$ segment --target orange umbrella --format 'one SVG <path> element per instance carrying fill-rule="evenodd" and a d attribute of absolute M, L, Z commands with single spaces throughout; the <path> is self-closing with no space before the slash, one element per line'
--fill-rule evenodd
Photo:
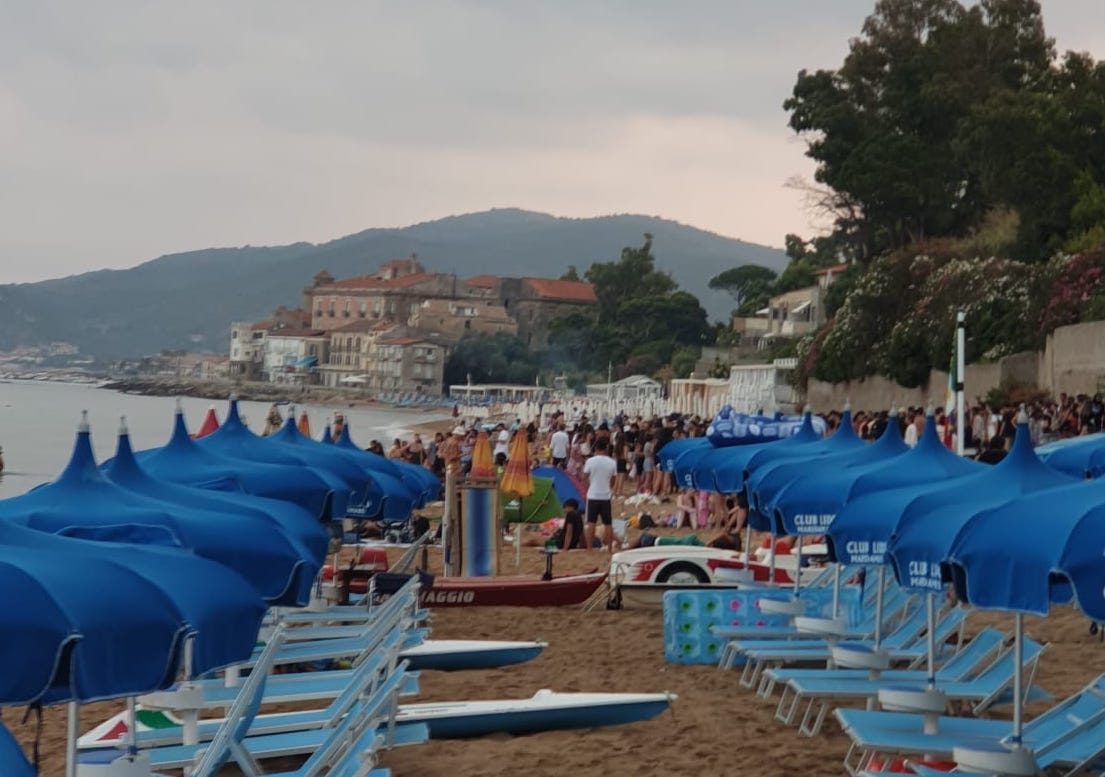
<path fill-rule="evenodd" d="M 500 487 L 503 492 L 520 497 L 532 496 L 534 492 L 534 486 L 529 463 L 529 449 L 527 436 L 524 431 L 517 431 L 511 441 L 507 463 Z"/>
<path fill-rule="evenodd" d="M 308 437 L 311 437 L 311 432 L 309 420 L 307 412 L 305 411 L 301 413 L 298 422 L 298 428 L 301 433 Z"/>
<path fill-rule="evenodd" d="M 478 435 L 472 453 L 469 478 L 495 478 L 496 472 L 487 433 L 482 430 Z"/>

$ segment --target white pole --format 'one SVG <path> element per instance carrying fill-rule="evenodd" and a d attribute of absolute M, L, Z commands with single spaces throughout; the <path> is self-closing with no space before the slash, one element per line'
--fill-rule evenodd
<path fill-rule="evenodd" d="M 801 587 L 800 583 L 802 554 L 803 535 L 799 534 L 796 543 L 796 552 L 795 556 L 796 562 L 794 578 L 794 594 L 796 598 L 799 593 Z"/>
<path fill-rule="evenodd" d="M 443 561 L 443 576 L 452 577 L 454 568 L 452 554 L 455 545 L 453 538 L 455 519 L 453 515 L 456 499 L 456 472 L 451 464 L 447 464 L 445 478 L 445 502 L 443 509 L 441 525 Z"/>
<path fill-rule="evenodd" d="M 882 623 L 884 598 L 885 578 L 886 569 L 884 565 L 880 565 L 878 572 L 876 598 L 876 617 L 874 639 L 874 646 L 877 651 L 880 648 L 882 635 Z"/>
<path fill-rule="evenodd" d="M 1023 714 L 1023 632 L 1024 628 L 1023 621 L 1023 613 L 1017 612 L 1015 616 L 1014 666 L 1013 701 L 1014 706 L 1013 713 L 1013 732 L 1011 740 L 1014 745 L 1018 747 L 1022 744 Z"/>
<path fill-rule="evenodd" d="M 77 742 L 79 721 L 79 708 L 78 703 L 70 701 L 67 706 L 68 715 L 67 720 L 66 762 L 65 777 L 76 777 Z"/>
<path fill-rule="evenodd" d="M 957 314 L 956 345 L 956 374 L 955 378 L 956 404 L 956 414 L 957 454 L 962 456 L 964 452 L 965 438 L 964 380 L 965 376 L 965 313 L 960 310 Z"/>
<path fill-rule="evenodd" d="M 935 639 L 935 627 L 936 623 L 935 614 L 935 595 L 929 592 L 926 596 L 926 631 L 927 653 L 927 664 L 928 686 L 930 689 L 935 688 L 935 654 L 936 650 Z"/>

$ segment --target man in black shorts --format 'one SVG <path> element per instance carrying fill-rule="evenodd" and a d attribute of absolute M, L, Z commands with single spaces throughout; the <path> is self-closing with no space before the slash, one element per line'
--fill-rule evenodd
<path fill-rule="evenodd" d="M 614 545 L 614 538 L 612 522 L 612 493 L 611 484 L 616 474 L 617 465 L 609 455 L 609 440 L 602 436 L 596 440 L 593 455 L 584 463 L 583 474 L 589 478 L 587 494 L 587 524 L 585 528 L 585 545 L 589 550 L 592 546 L 597 523 L 600 519 L 605 527 L 603 539 L 607 547 L 608 553 L 613 553 Z"/>

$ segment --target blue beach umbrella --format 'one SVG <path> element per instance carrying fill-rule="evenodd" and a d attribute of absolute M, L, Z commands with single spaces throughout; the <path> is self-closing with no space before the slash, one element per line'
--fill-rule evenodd
<path fill-rule="evenodd" d="M 658 464 L 663 470 L 674 473 L 677 460 L 685 453 L 694 450 L 713 450 L 714 447 L 707 438 L 703 437 L 674 439 L 662 447 L 657 454 Z"/>
<path fill-rule="evenodd" d="M 1033 452 L 1026 418 L 1022 413 L 1012 448 L 1006 457 L 996 465 L 956 480 L 947 488 L 936 487 L 916 497 L 902 509 L 888 547 L 890 560 L 900 584 L 906 589 L 919 592 L 940 591 L 944 585 L 940 564 L 946 558 L 959 531 L 974 515 L 1035 493 L 1078 484 L 1078 479 L 1052 469 L 1037 458 Z"/>
<path fill-rule="evenodd" d="M 127 490 L 109 481 L 98 469 L 93 455 L 88 422 L 82 419 L 70 461 L 58 479 L 17 497 L 0 501 L 0 519 L 49 533 L 107 541 L 170 545 L 193 551 L 196 555 L 227 565 L 241 574 L 263 598 L 272 603 L 295 603 L 299 576 L 307 565 L 293 542 L 266 519 L 194 509 Z"/>
<path fill-rule="evenodd" d="M 260 439 L 267 445 L 281 446 L 310 466 L 328 470 L 341 477 L 352 489 L 349 496 L 349 507 L 357 506 L 357 517 L 376 518 L 385 512 L 385 495 L 393 502 L 401 500 L 407 494 L 386 494 L 377 480 L 367 468 L 360 465 L 338 447 L 324 445 L 303 434 L 299 429 L 293 412 L 289 414 L 281 428 L 276 432 Z M 398 511 L 407 508 L 402 516 L 409 515 L 411 502 L 408 497 L 405 503 L 397 506 Z"/>
<path fill-rule="evenodd" d="M 330 520 L 330 485 L 308 469 L 294 465 L 250 461 L 224 456 L 199 445 L 189 434 L 182 409 L 178 402 L 171 438 L 166 446 L 137 452 L 135 456 L 146 473 L 157 479 L 209 490 L 237 492 L 289 502 L 325 520 Z"/>
<path fill-rule="evenodd" d="M 714 490 L 724 493 L 736 493 L 744 488 L 746 475 L 750 465 L 756 458 L 776 449 L 782 449 L 783 455 L 794 450 L 799 450 L 822 441 L 823 437 L 815 431 L 812 421 L 812 415 L 808 410 L 803 417 L 803 423 L 796 434 L 782 440 L 745 446 L 718 449 L 700 461 L 694 475 L 696 481 L 706 482 L 705 478 L 711 475 L 714 482 Z"/>
<path fill-rule="evenodd" d="M 713 490 L 714 486 L 713 472 L 707 470 L 700 465 L 705 458 L 710 456 L 716 451 L 723 450 L 712 445 L 704 438 L 694 438 L 694 442 L 699 443 L 693 446 L 681 446 L 675 457 L 670 459 L 666 449 L 684 440 L 673 441 L 664 446 L 661 453 L 664 459 L 671 462 L 665 469 L 673 473 L 674 480 L 678 487 L 693 488 L 700 490 Z"/>
<path fill-rule="evenodd" d="M 822 535 L 850 495 L 852 486 L 861 476 L 885 467 L 896 457 L 908 453 L 910 449 L 903 443 L 897 422 L 893 418 L 876 442 L 859 449 L 819 460 L 813 468 L 799 462 L 791 462 L 773 472 L 770 479 L 765 478 L 764 485 L 770 494 L 765 511 L 772 516 L 778 532 L 794 535 Z"/>
<path fill-rule="evenodd" d="M 102 469 L 105 476 L 114 484 L 129 491 L 163 500 L 168 500 L 179 506 L 225 516 L 225 531 L 234 535 L 242 527 L 234 518 L 238 515 L 248 519 L 246 525 L 256 525 L 257 521 L 265 522 L 269 531 L 276 532 L 289 540 L 304 563 L 298 572 L 297 583 L 290 586 L 294 593 L 289 600 L 303 605 L 310 601 L 314 580 L 322 564 L 329 546 L 329 533 L 320 522 L 300 507 L 291 503 L 239 493 L 212 491 L 175 484 L 149 476 L 134 457 L 125 425 L 118 438 L 116 454 Z"/>
<path fill-rule="evenodd" d="M 22 749 L 6 727 L 0 722 L 0 773 L 10 777 L 36 777 L 36 770 L 27 759 Z"/>
<path fill-rule="evenodd" d="M 192 637 L 194 675 L 244 660 L 251 654 L 265 606 L 250 585 L 230 569 L 174 548 L 95 542 L 46 534 L 0 521 L 0 573 L 9 602 L 0 615 L 0 629 L 12 638 L 0 637 L 0 652 L 21 670 L 0 676 L 0 703 L 89 701 L 153 691 L 173 681 L 178 671 L 183 638 Z"/>
<path fill-rule="evenodd" d="M 767 506 L 770 499 L 779 488 L 805 473 L 835 468 L 837 458 L 871 451 L 871 447 L 855 434 L 852 424 L 850 409 L 845 408 L 841 422 L 835 433 L 830 437 L 805 446 L 788 448 L 782 451 L 765 450 L 750 460 L 747 466 L 746 484 L 750 513 L 750 520 L 754 520 L 754 528 L 770 526 L 772 514 Z"/>
<path fill-rule="evenodd" d="M 1036 449 L 1036 454 L 1052 468 L 1077 477 L 1096 478 L 1105 473 L 1105 433 L 1095 433 L 1049 443 Z"/>
<path fill-rule="evenodd" d="M 1098 482 L 1074 484 L 1029 495 L 973 516 L 960 530 L 945 559 L 945 569 L 961 599 L 977 607 L 1015 613 L 1015 645 L 1014 712 L 1008 757 L 1024 767 L 1035 765 L 1031 751 L 1023 746 L 1023 682 L 1021 664 L 1024 613 L 1046 616 L 1052 603 L 1074 602 L 1084 614 L 1095 620 L 1105 620 L 1105 570 L 1101 550 L 1105 545 L 1105 488 Z M 973 754 L 956 751 L 956 760 L 962 763 L 967 758 L 974 762 Z"/>
<path fill-rule="evenodd" d="M 436 499 L 440 491 L 440 483 L 435 475 L 427 469 L 405 462 L 392 460 L 363 450 L 352 441 L 349 424 L 345 424 L 335 444 L 340 449 L 349 451 L 356 455 L 357 460 L 376 474 L 387 474 L 406 486 L 414 494 L 414 507 L 421 508 L 428 499 Z"/>

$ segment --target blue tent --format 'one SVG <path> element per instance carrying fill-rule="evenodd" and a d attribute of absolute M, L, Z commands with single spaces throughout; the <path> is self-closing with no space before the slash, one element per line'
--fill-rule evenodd
<path fill-rule="evenodd" d="M 244 660 L 251 654 L 265 607 L 250 586 L 230 569 L 178 550 L 94 542 L 45 534 L 0 521 L 0 583 L 8 600 L 0 616 L 0 659 L 17 670 L 0 675 L 0 704 L 77 700 L 87 701 L 141 693 L 164 687 L 175 679 L 182 653 L 182 639 L 194 636 L 194 674 Z"/>
<path fill-rule="evenodd" d="M 586 507 L 586 491 L 582 489 L 580 484 L 560 468 L 549 466 L 538 466 L 533 469 L 532 473 L 534 477 L 546 478 L 553 481 L 555 492 L 562 505 L 568 499 L 576 499 L 582 511 Z"/>
<path fill-rule="evenodd" d="M 242 516 L 266 522 L 269 530 L 282 534 L 290 540 L 305 563 L 299 575 L 298 591 L 294 598 L 300 605 L 310 602 L 314 579 L 325 558 L 329 545 L 330 536 L 323 524 L 301 508 L 291 503 L 239 493 L 212 491 L 180 485 L 151 477 L 134 458 L 128 434 L 124 430 L 119 436 L 116 454 L 109 464 L 102 467 L 103 474 L 114 484 L 124 489 L 157 499 L 168 500 L 179 506 L 195 510 L 212 512 L 227 517 L 226 532 L 235 533 L 239 527 L 233 516 Z"/>
<path fill-rule="evenodd" d="M 902 510 L 916 498 L 939 487 L 955 488 L 954 480 L 982 471 L 987 466 L 959 456 L 946 448 L 937 436 L 933 416 L 929 414 L 920 440 L 913 450 L 889 461 L 880 467 L 862 474 L 851 483 L 844 503 L 829 524 L 826 537 L 830 559 L 851 564 L 878 565 L 887 563 L 886 552 L 887 546 Z"/>
<path fill-rule="evenodd" d="M 903 443 L 897 422 L 892 417 L 884 432 L 873 444 L 835 456 L 823 457 L 811 466 L 801 462 L 791 462 L 777 468 L 760 486 L 769 494 L 764 512 L 774 519 L 777 533 L 797 535 L 822 535 L 847 498 L 852 484 L 864 474 L 884 467 L 897 456 L 905 455 L 910 449 Z"/>
<path fill-rule="evenodd" d="M 234 459 L 250 462 L 262 462 L 272 464 L 292 465 L 311 475 L 315 481 L 325 484 L 326 489 L 333 492 L 333 517 L 339 518 L 345 515 L 350 495 L 354 490 L 353 486 L 337 474 L 327 468 L 312 466 L 300 455 L 279 446 L 269 444 L 263 438 L 249 430 L 240 419 L 237 399 L 231 399 L 227 416 L 218 430 L 196 441 L 200 448 Z"/>
<path fill-rule="evenodd" d="M 184 548 L 236 570 L 270 603 L 296 604 L 302 586 L 300 577 L 311 573 L 295 544 L 265 519 L 190 508 L 130 491 L 108 481 L 96 466 L 87 422 L 82 420 L 71 459 L 58 479 L 17 497 L 0 501 L 0 519 L 50 533 L 92 539 L 167 545 Z M 232 521 L 236 530 L 227 531 Z"/>
<path fill-rule="evenodd" d="M 940 567 L 960 529 L 976 514 L 1034 493 L 1076 484 L 1077 479 L 1049 468 L 1037 458 L 1033 452 L 1026 418 L 1018 426 L 1012 450 L 1001 462 L 980 472 L 957 479 L 946 489 L 935 483 L 927 493 L 918 496 L 902 509 L 888 548 L 890 559 L 900 584 L 907 589 L 924 592 L 942 590 L 944 582 Z"/>
<path fill-rule="evenodd" d="M 182 410 L 177 406 L 171 439 L 164 447 L 136 452 L 136 457 L 146 473 L 158 479 L 210 490 L 238 492 L 290 502 L 321 518 L 330 519 L 331 489 L 328 483 L 309 470 L 300 466 L 249 461 L 224 456 L 200 446 L 188 433 Z"/>

